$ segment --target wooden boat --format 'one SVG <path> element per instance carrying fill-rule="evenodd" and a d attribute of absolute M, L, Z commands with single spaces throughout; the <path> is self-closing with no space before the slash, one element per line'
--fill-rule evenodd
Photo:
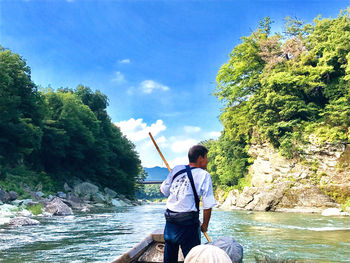
<path fill-rule="evenodd" d="M 147 263 L 155 263 L 155 262 L 159 263 L 163 262 L 163 259 L 165 243 L 163 235 L 163 229 L 158 229 L 145 238 L 145 239 L 123 254 L 110 263 L 134 263 L 138 262 Z M 184 258 L 180 247 L 179 252 L 178 262 L 184 262 Z"/>

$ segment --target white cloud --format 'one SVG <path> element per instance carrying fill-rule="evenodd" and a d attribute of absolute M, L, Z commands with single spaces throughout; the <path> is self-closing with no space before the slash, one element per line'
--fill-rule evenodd
<path fill-rule="evenodd" d="M 212 139 L 216 139 L 220 137 L 221 136 L 221 132 L 213 131 L 214 132 L 210 132 L 209 134 Z"/>
<path fill-rule="evenodd" d="M 125 82 L 125 78 L 123 74 L 119 71 L 118 70 L 115 74 L 115 77 L 111 80 L 114 82 L 121 83 Z"/>
<path fill-rule="evenodd" d="M 173 142 L 171 146 L 171 150 L 175 153 L 184 153 L 188 152 L 189 148 L 194 145 L 197 144 L 197 141 L 193 139 L 186 139 L 184 140 L 180 140 Z"/>
<path fill-rule="evenodd" d="M 188 133 L 195 133 L 200 131 L 201 129 L 200 127 L 194 126 L 185 126 L 184 129 L 185 132 Z"/>
<path fill-rule="evenodd" d="M 124 60 L 119 60 L 118 63 L 123 64 L 127 64 L 131 63 L 131 60 L 129 59 L 122 59 Z"/>
<path fill-rule="evenodd" d="M 149 126 L 140 118 L 138 119 L 131 118 L 129 120 L 116 123 L 114 124 L 119 127 L 124 135 L 129 139 L 134 142 L 140 141 L 145 139 L 149 137 L 148 133 L 151 132 L 154 137 L 162 131 L 166 130 L 166 126 L 164 124 L 162 120 L 158 120 L 154 123 Z"/>
<path fill-rule="evenodd" d="M 157 90 L 168 91 L 169 89 L 169 87 L 159 83 L 152 80 L 146 80 L 142 82 L 141 81 L 140 87 L 143 93 L 149 94 L 153 92 L 154 90 L 159 89 Z"/>
<path fill-rule="evenodd" d="M 136 147 L 143 165 L 145 167 L 152 167 L 156 166 L 165 167 L 165 165 L 163 161 L 155 147 L 151 139 L 147 140 L 144 140 L 137 143 L 136 142 Z M 159 148 L 166 160 L 169 156 L 167 153 L 167 147 L 166 143 L 167 139 L 163 136 L 159 137 L 154 137 L 155 140 Z"/>
<path fill-rule="evenodd" d="M 182 157 L 177 157 L 169 161 L 168 163 L 171 168 L 175 167 L 177 165 L 181 165 L 188 164 L 189 162 L 187 155 Z"/>
<path fill-rule="evenodd" d="M 124 135 L 135 144 L 138 153 L 143 166 L 146 167 L 152 167 L 157 166 L 166 167 L 163 161 L 150 138 L 148 133 L 151 132 L 158 146 L 164 157 L 169 164 L 171 168 L 180 164 L 188 164 L 188 159 L 187 154 L 190 147 L 206 139 L 213 138 L 220 136 L 220 132 L 215 131 L 209 132 L 204 131 L 198 127 L 192 126 L 185 126 L 188 131 L 197 132 L 195 136 L 182 132 L 181 135 L 177 134 L 173 136 L 167 136 L 163 133 L 167 128 L 164 122 L 160 119 L 152 123 L 147 123 L 141 118 L 136 119 L 132 118 L 128 120 L 119 122 L 114 124 L 119 127 Z"/>

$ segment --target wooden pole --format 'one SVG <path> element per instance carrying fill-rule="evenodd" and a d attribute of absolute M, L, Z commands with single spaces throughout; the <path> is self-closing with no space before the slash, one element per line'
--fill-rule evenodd
<path fill-rule="evenodd" d="M 154 139 L 150 131 L 149 134 L 149 135 L 155 146 L 157 150 L 165 164 L 169 171 L 170 173 L 171 171 L 171 169 L 169 165 L 162 154 Z"/>
<path fill-rule="evenodd" d="M 171 169 L 169 165 L 165 159 L 159 148 L 152 135 L 150 131 L 149 134 L 149 135 L 157 150 L 165 164 L 169 171 L 170 173 L 171 171 Z M 208 232 L 203 232 L 203 233 L 206 238 L 208 242 L 211 242 L 211 240 L 207 233 Z"/>

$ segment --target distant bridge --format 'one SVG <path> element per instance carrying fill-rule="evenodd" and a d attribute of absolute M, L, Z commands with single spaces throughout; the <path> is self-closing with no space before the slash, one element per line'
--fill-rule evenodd
<path fill-rule="evenodd" d="M 141 184 L 162 184 L 163 181 L 140 181 L 142 182 L 138 182 Z"/>

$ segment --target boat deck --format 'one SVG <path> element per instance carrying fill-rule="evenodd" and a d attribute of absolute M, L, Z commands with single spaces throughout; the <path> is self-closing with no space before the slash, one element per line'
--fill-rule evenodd
<path fill-rule="evenodd" d="M 159 263 L 163 262 L 164 248 L 164 242 L 163 231 L 162 229 L 158 229 L 148 236 L 142 241 L 110 263 L 134 263 L 138 262 L 143 263 Z M 178 262 L 183 262 L 184 258 L 180 247 L 179 252 Z"/>

